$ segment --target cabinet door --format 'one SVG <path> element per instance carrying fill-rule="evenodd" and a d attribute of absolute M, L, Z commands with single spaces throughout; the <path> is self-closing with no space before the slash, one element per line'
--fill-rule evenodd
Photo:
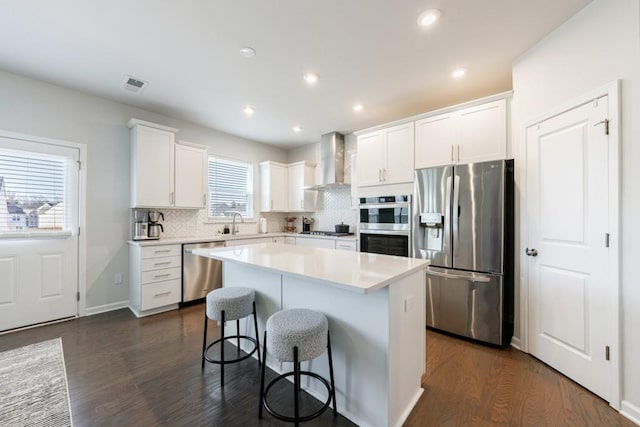
<path fill-rule="evenodd" d="M 169 207 L 173 206 L 174 184 L 174 151 L 175 133 L 140 125 L 136 125 L 131 129 L 132 149 L 132 182 L 131 203 L 132 207 Z"/>
<path fill-rule="evenodd" d="M 415 122 L 415 169 L 452 164 L 454 161 L 454 146 L 456 143 L 456 117 L 457 113 L 454 112 L 426 118 Z"/>
<path fill-rule="evenodd" d="M 357 176 L 358 186 L 364 186 L 379 185 L 382 180 L 382 176 L 384 149 L 384 132 L 381 131 L 359 136 L 357 143 Z"/>
<path fill-rule="evenodd" d="M 264 162 L 260 164 L 261 186 L 261 207 L 263 212 L 276 211 L 283 212 L 288 211 L 288 171 L 286 166 L 272 162 Z"/>
<path fill-rule="evenodd" d="M 206 172 L 207 152 L 203 149 L 186 145 L 175 144 L 175 207 L 186 208 L 204 208 L 206 205 Z"/>
<path fill-rule="evenodd" d="M 408 123 L 397 126 L 385 130 L 386 139 L 385 144 L 385 165 L 383 168 L 382 179 L 384 184 L 391 184 L 409 182 L 413 182 L 414 168 L 414 123 Z"/>
<path fill-rule="evenodd" d="M 312 211 L 315 207 L 315 191 L 305 190 L 305 188 L 314 184 L 315 180 L 315 168 L 304 163 L 301 163 L 288 166 L 288 178 L 289 192 L 288 203 L 290 212 L 299 211 L 305 212 Z"/>
<path fill-rule="evenodd" d="M 335 249 L 335 240 L 331 239 L 306 238 L 296 237 L 296 245 L 303 246 L 307 246 L 319 248 L 324 248 Z"/>
<path fill-rule="evenodd" d="M 473 107 L 460 111 L 458 122 L 459 134 L 457 151 L 456 155 L 458 163 L 468 163 L 493 160 L 505 159 L 507 142 L 506 137 L 506 99 L 497 101 Z"/>

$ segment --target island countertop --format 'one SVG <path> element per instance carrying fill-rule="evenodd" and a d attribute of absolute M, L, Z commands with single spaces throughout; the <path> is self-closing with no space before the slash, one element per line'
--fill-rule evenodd
<path fill-rule="evenodd" d="M 267 243 L 222 248 L 200 249 L 193 250 L 192 254 L 230 262 L 250 265 L 259 268 L 297 277 L 316 279 L 330 285 L 365 294 L 387 286 L 391 283 L 429 266 L 429 261 L 422 259 L 329 249 Z"/>

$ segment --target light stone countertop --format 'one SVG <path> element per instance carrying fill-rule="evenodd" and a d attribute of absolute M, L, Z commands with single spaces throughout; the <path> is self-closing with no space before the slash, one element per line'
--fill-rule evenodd
<path fill-rule="evenodd" d="M 301 246 L 297 246 L 266 243 L 220 248 L 196 249 L 191 253 L 224 261 L 250 265 L 257 268 L 281 273 L 285 275 L 317 280 L 331 286 L 337 287 L 364 294 L 383 288 L 404 277 L 426 268 L 430 264 L 428 260 L 404 257 Z"/>
<path fill-rule="evenodd" d="M 208 242 L 213 242 L 248 239 L 279 237 L 287 237 L 306 238 L 323 239 L 338 240 L 357 241 L 357 235 L 347 236 L 326 236 L 292 233 L 276 232 L 278 233 L 254 234 L 240 234 L 236 235 L 226 234 L 218 234 L 210 236 L 185 237 L 167 238 L 162 238 L 155 240 L 128 240 L 128 244 L 138 246 L 151 246 L 175 244 L 197 243 Z"/>

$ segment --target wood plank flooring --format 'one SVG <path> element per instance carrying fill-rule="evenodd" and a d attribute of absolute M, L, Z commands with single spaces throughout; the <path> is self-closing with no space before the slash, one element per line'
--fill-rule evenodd
<path fill-rule="evenodd" d="M 138 320 L 126 309 L 27 330 L 0 335 L 0 351 L 6 350 L 60 336 L 63 341 L 74 426 L 287 426 L 266 413 L 261 421 L 257 419 L 259 373 L 256 360 L 249 360 L 226 366 L 224 391 L 219 386 L 219 367 L 208 363 L 203 374 L 200 367 L 200 356 L 204 305 L 197 305 Z M 427 331 L 427 368 L 423 382 L 425 392 L 405 425 L 410 426 L 566 425 L 587 426 L 634 426 L 603 401 L 530 356 L 512 349 L 498 350 Z M 354 426 L 350 421 L 340 416 L 335 420 L 330 412 L 304 426 Z M 273 395 L 274 407 L 292 409 L 285 385 Z M 209 325 L 210 341 L 219 335 L 219 330 L 212 321 Z"/>

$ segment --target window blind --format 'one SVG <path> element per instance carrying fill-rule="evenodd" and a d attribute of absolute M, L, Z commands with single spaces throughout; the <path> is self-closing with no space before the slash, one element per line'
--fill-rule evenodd
<path fill-rule="evenodd" d="M 38 231 L 63 230 L 65 226 L 65 183 L 67 163 L 67 159 L 55 156 L 36 155 L 26 152 L 18 154 L 14 152 L 0 150 L 0 232 L 25 231 Z"/>
<path fill-rule="evenodd" d="M 239 212 L 244 218 L 253 218 L 253 183 L 252 164 L 209 156 L 208 161 L 208 217 L 218 219 L 232 216 L 234 212 Z"/>

